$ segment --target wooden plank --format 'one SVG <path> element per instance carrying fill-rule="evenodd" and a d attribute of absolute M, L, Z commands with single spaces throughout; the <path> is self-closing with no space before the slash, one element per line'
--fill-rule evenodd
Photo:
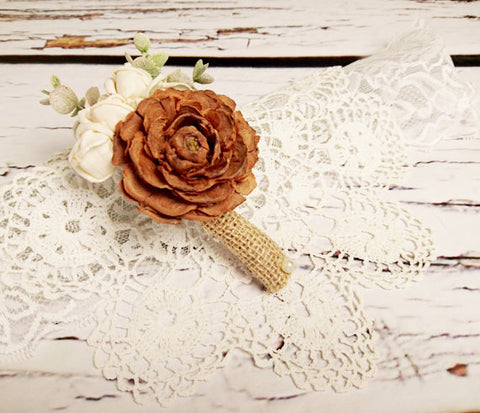
<path fill-rule="evenodd" d="M 392 197 L 408 205 L 418 214 L 422 216 L 436 228 L 438 254 L 444 256 L 480 257 L 480 227 L 479 208 L 480 180 L 474 178 L 480 176 L 480 142 L 476 140 L 459 141 L 450 140 L 441 142 L 429 150 L 416 150 L 412 152 L 414 167 L 404 185 L 391 193 Z M 0 133 L 0 182 L 7 182 L 18 172 L 34 165 L 40 165 L 54 153 L 61 151 L 74 143 L 71 131 L 72 119 L 55 113 L 51 108 L 39 105 L 38 101 L 44 96 L 38 90 L 49 87 L 49 77 L 53 72 L 80 94 L 93 85 L 102 86 L 100 81 L 92 81 L 92 73 L 99 79 L 106 79 L 112 71 L 112 67 L 107 65 L 48 65 L 27 64 L 23 65 L 0 65 L 0 70 L 4 75 L 4 82 L 0 86 L 0 102 L 4 109 L 1 116 L 2 126 Z M 212 74 L 218 79 L 212 86 L 216 91 L 229 95 L 240 104 L 277 89 L 294 80 L 312 73 L 318 69 L 250 68 L 212 68 Z M 457 71 L 466 79 L 470 79 L 480 91 L 480 68 L 464 68 Z M 452 234 L 448 237 L 443 237 L 445 227 Z"/>
<path fill-rule="evenodd" d="M 51 89 L 49 82 L 50 75 L 55 74 L 66 84 L 72 87 L 80 96 L 91 86 L 103 87 L 102 82 L 111 75 L 114 66 L 104 65 L 79 65 L 5 64 L 0 66 L 3 80 L 0 84 L 0 103 L 3 109 L 0 115 L 3 124 L 0 130 L 0 145 L 4 146 L 0 154 L 0 174 L 9 179 L 8 174 L 29 166 L 41 164 L 53 154 L 73 144 L 73 137 L 71 131 L 72 119 L 58 114 L 48 107 L 38 104 L 44 95 L 39 92 L 43 89 Z M 240 104 L 245 103 L 274 90 L 294 79 L 312 73 L 314 69 L 295 70 L 291 69 L 280 69 L 262 70 L 250 68 L 210 68 L 211 72 L 217 80 L 212 86 L 216 91 L 233 97 Z M 164 72 L 168 73 L 177 68 L 170 65 Z M 192 68 L 184 68 L 185 72 Z M 25 151 L 26 146 L 29 150 Z"/>
<path fill-rule="evenodd" d="M 122 55 L 126 51 L 132 52 L 131 39 L 136 32 L 143 31 L 149 35 L 155 45 L 173 56 L 220 56 L 224 57 L 253 56 L 359 56 L 371 54 L 383 47 L 396 35 L 406 31 L 418 17 L 425 19 L 432 28 L 444 38 L 450 54 L 480 54 L 480 1 L 375 0 L 351 1 L 303 0 L 293 2 L 288 0 L 230 0 L 225 2 L 184 0 L 146 1 L 128 2 L 123 0 L 55 1 L 11 0 L 0 5 L 0 55 Z"/>
<path fill-rule="evenodd" d="M 2 78 L 0 85 L 0 96 L 2 127 L 0 131 L 0 142 L 6 143 L 10 140 L 9 148 L 0 153 L 0 168 L 12 164 L 22 165 L 22 155 L 24 163 L 38 163 L 44 161 L 53 151 L 60 150 L 73 142 L 70 133 L 72 121 L 69 117 L 56 114 L 51 108 L 39 105 L 39 101 L 45 96 L 40 93 L 40 89 L 51 89 L 49 82 L 50 75 L 55 74 L 66 84 L 70 86 L 80 95 L 90 86 L 102 87 L 103 80 L 110 76 L 115 66 L 103 65 L 59 64 L 55 65 L 29 64 L 0 64 L 0 71 Z M 231 96 L 240 105 L 280 88 L 296 79 L 310 75 L 319 70 L 315 68 L 231 68 L 211 67 L 210 71 L 217 80 L 210 86 L 218 92 Z M 465 141 L 462 148 L 455 148 L 456 141 L 441 142 L 429 151 L 418 151 L 413 154 L 413 160 L 420 164 L 434 160 L 438 163 L 449 161 L 456 162 L 472 162 L 479 159 L 474 150 L 478 149 L 476 141 Z M 456 70 L 464 80 L 469 81 L 480 91 L 480 68 L 461 68 Z M 22 149 L 28 140 L 30 145 L 35 145 L 35 149 L 26 153 Z M 167 74 L 177 68 L 170 66 L 164 70 Z M 192 68 L 183 68 L 186 72 Z"/>
<path fill-rule="evenodd" d="M 429 151 L 414 151 L 413 156 L 416 163 L 404 187 L 391 192 L 392 196 L 406 204 L 433 229 L 439 257 L 423 279 L 403 290 L 384 291 L 362 290 L 368 314 L 374 319 L 378 336 L 379 372 L 365 389 L 339 394 L 333 392 L 303 393 L 277 379 L 271 371 L 253 368 L 247 357 L 239 353 L 210 379 L 199 386 L 197 397 L 177 400 L 169 407 L 168 412 L 197 411 L 202 412 L 243 411 L 283 412 L 300 411 L 339 411 L 366 411 L 374 413 L 439 411 L 480 411 L 480 316 L 478 308 L 480 289 L 480 141 L 449 140 L 440 143 Z M 91 363 L 92 351 L 85 343 L 87 330 L 63 332 L 68 336 L 76 335 L 77 339 L 63 339 L 58 333 L 45 338 L 33 359 L 0 364 L 0 400 L 5 411 L 33 411 L 42 406 L 43 411 L 88 412 L 147 412 L 159 410 L 157 405 L 140 406 L 135 404 L 129 394 L 118 392 L 113 381 L 107 381 Z M 38 104 L 42 96 L 38 90 L 48 87 L 49 74 L 54 73 L 80 93 L 92 84 L 92 72 L 100 79 L 107 78 L 113 67 L 102 65 L 0 65 L 2 80 L 0 87 L 0 100 L 2 111 L 0 118 L 0 173 L 6 174 L 0 180 L 3 184 L 21 168 L 40 164 L 53 152 L 62 149 L 73 142 L 70 129 L 72 120 Z M 318 69 L 213 68 L 212 73 L 218 79 L 213 85 L 217 91 L 230 95 L 241 104 L 276 89 L 293 80 L 307 75 Z M 480 68 L 458 69 L 459 74 L 470 80 L 480 89 Z"/>
<path fill-rule="evenodd" d="M 169 412 L 197 411 L 202 412 L 243 411 L 283 412 L 300 411 L 315 411 L 320 405 L 327 412 L 366 411 L 374 413 L 440 411 L 477 411 L 480 407 L 480 397 L 477 391 L 480 381 L 480 341 L 477 305 L 480 292 L 480 272 L 479 268 L 466 270 L 441 268 L 435 267 L 420 281 L 403 290 L 383 291 L 363 290 L 368 313 L 374 318 L 379 339 L 376 344 L 380 357 L 378 374 L 364 389 L 338 394 L 331 391 L 319 392 L 302 392 L 275 376 L 271 371 L 254 368 L 248 356 L 237 352 L 224 369 L 220 370 L 206 382 L 199 385 L 196 397 L 176 400 L 169 408 Z M 93 351 L 85 343 L 86 331 L 81 331 L 76 339 L 56 339 L 62 336 L 54 335 L 42 341 L 36 355 L 28 360 L 2 364 L 0 368 L 0 395 L 5 411 L 17 411 L 20 405 L 28 412 L 40 404 L 47 411 L 63 410 L 67 412 L 147 412 L 157 409 L 154 404 L 143 406 L 136 405 L 128 395 L 117 390 L 114 383 L 103 379 L 101 372 L 94 368 L 91 362 Z M 26 398 L 18 399 L 26 387 L 31 389 Z M 464 365 L 462 373 L 451 370 L 456 365 Z"/>

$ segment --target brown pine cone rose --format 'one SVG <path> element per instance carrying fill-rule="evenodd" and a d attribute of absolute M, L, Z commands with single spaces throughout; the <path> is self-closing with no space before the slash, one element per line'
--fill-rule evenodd
<path fill-rule="evenodd" d="M 206 221 L 217 217 L 241 204 L 256 185 L 252 169 L 258 158 L 258 137 L 239 111 L 235 111 L 235 103 L 229 98 L 210 91 L 180 91 L 169 89 L 164 91 L 158 90 L 149 98 L 142 101 L 135 112 L 130 113 L 124 121 L 117 124 L 114 138 L 112 163 L 117 166 L 124 165 L 123 178 L 119 185 L 124 195 L 129 199 L 138 203 L 138 209 L 157 221 L 165 223 L 178 223 L 183 219 Z"/>

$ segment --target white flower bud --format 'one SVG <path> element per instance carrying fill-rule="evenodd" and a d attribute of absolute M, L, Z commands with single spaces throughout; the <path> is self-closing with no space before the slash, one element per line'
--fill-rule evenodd
<path fill-rule="evenodd" d="M 151 82 L 152 78 L 149 73 L 141 69 L 134 67 L 131 64 L 127 63 L 125 65 L 115 70 L 112 77 L 105 82 L 105 90 L 110 94 L 118 94 L 124 97 L 130 105 L 132 104 L 140 98 L 144 98 L 147 88 Z"/>
<path fill-rule="evenodd" d="M 116 124 L 124 119 L 134 108 L 126 104 L 124 98 L 118 95 L 112 95 L 101 100 L 92 106 L 81 110 L 78 115 L 78 119 L 73 128 L 76 140 L 69 157 L 70 162 L 74 170 L 80 175 L 91 182 L 100 182 L 105 180 L 112 176 L 115 168 L 111 163 L 113 152 L 113 144 L 112 142 Z"/>
<path fill-rule="evenodd" d="M 124 99 L 118 95 L 112 95 L 101 100 L 92 106 L 84 109 L 79 112 L 77 121 L 73 127 L 74 134 L 76 139 L 80 139 L 83 133 L 89 130 L 101 133 L 106 135 L 112 137 L 117 123 L 125 119 L 128 114 L 136 109 L 126 104 Z"/>
<path fill-rule="evenodd" d="M 98 132 L 90 131 L 86 131 L 76 142 L 71 151 L 69 156 L 69 160 L 72 167 L 77 173 L 85 179 L 91 182 L 100 182 L 104 181 L 112 176 L 116 167 L 112 165 L 111 161 L 113 154 L 113 144 L 110 137 Z"/>
<path fill-rule="evenodd" d="M 92 122 L 99 123 L 109 128 L 113 135 L 116 125 L 119 121 L 124 120 L 128 114 L 136 108 L 126 104 L 124 99 L 120 96 L 116 95 L 112 95 L 102 100 L 101 100 L 91 107 L 85 113 L 87 119 Z"/>
<path fill-rule="evenodd" d="M 92 131 L 104 134 L 104 135 L 113 137 L 113 132 L 110 128 L 103 124 L 98 122 L 92 121 L 89 116 L 89 107 L 79 112 L 77 121 L 73 124 L 73 130 L 75 138 L 78 139 L 87 131 Z"/>

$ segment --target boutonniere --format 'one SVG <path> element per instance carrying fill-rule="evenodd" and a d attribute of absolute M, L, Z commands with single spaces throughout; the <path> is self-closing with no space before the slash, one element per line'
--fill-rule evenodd
<path fill-rule="evenodd" d="M 55 76 L 51 77 L 52 91 L 44 91 L 49 97 L 40 103 L 49 104 L 59 113 L 70 114 L 77 119 L 73 126 L 75 141 L 69 156 L 70 165 L 81 176 L 89 181 L 96 183 L 110 179 L 118 167 L 122 167 L 122 177 L 118 186 L 125 197 L 137 205 L 137 209 L 154 220 L 164 224 L 179 224 L 184 219 L 197 221 L 243 262 L 271 294 L 285 286 L 294 268 L 293 263 L 270 237 L 234 211 L 257 186 L 253 170 L 259 156 L 258 143 L 260 138 L 244 118 L 233 100 L 212 90 L 198 89 L 196 85 L 205 85 L 214 81 L 206 71 L 209 65 L 200 60 L 196 63 L 191 78 L 179 69 L 166 75 L 161 72 L 168 58 L 164 53 L 149 54 L 150 40 L 143 34 L 137 34 L 133 42 L 142 55 L 134 59 L 127 55 L 127 63 L 114 71 L 111 77 L 105 81 L 105 94 L 100 94 L 99 88 L 90 88 L 81 99 Z"/>

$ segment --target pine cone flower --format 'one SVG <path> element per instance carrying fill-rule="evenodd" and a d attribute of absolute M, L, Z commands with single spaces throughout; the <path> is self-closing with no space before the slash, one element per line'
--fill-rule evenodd
<path fill-rule="evenodd" d="M 256 185 L 252 169 L 258 158 L 258 136 L 245 120 L 240 112 L 235 110 L 235 103 L 228 97 L 209 91 L 182 91 L 169 89 L 156 91 L 151 97 L 141 101 L 136 111 L 130 113 L 124 121 L 117 124 L 113 142 L 113 164 L 117 166 L 124 165 L 123 176 L 120 187 L 125 196 L 138 204 L 138 208 L 155 220 L 164 223 L 178 223 L 183 219 L 207 221 L 220 216 L 241 204 Z"/>

